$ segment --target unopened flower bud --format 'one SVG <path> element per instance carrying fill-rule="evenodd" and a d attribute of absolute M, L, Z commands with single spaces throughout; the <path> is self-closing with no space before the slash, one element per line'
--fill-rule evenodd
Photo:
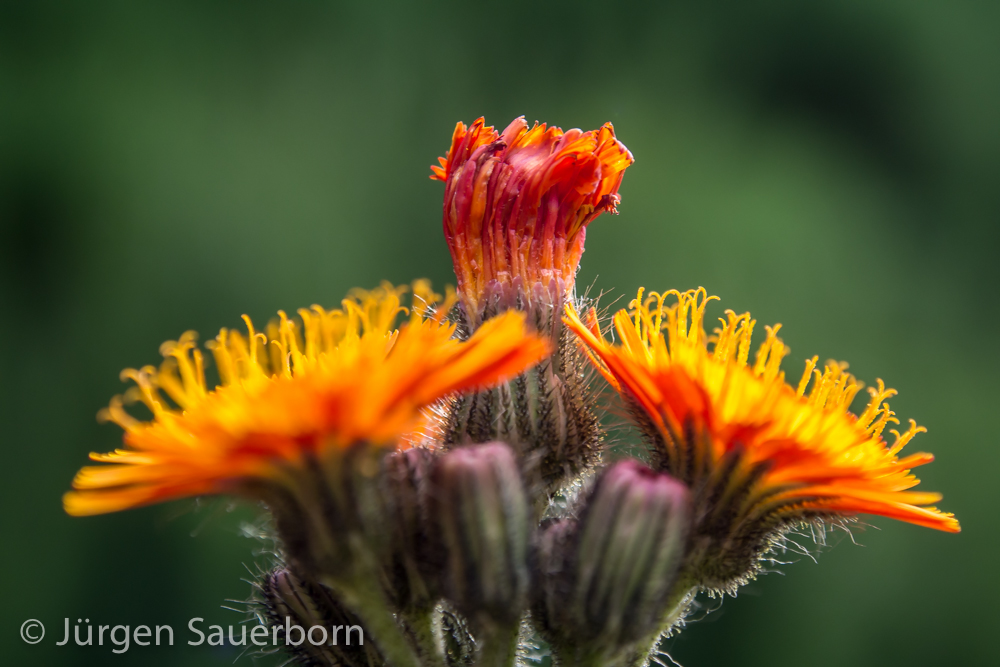
<path fill-rule="evenodd" d="M 310 665 L 343 665 L 347 667 L 369 666 L 371 658 L 378 658 L 372 643 L 364 644 L 364 633 L 359 620 L 340 603 L 330 589 L 320 583 L 303 578 L 284 568 L 279 568 L 265 576 L 260 585 L 264 597 L 270 634 L 278 645 L 283 645 L 300 663 Z"/>
<path fill-rule="evenodd" d="M 578 520 L 568 519 L 551 524 L 541 532 L 536 544 L 537 585 L 532 613 L 556 651 L 569 664 L 607 664 L 637 648 L 636 643 L 654 640 L 665 619 L 675 586 L 678 568 L 685 551 L 686 539 L 691 519 L 688 488 L 668 475 L 657 473 L 634 461 L 622 461 L 605 472 L 598 481 Z"/>
<path fill-rule="evenodd" d="M 550 331 L 556 351 L 550 358 L 507 382 L 494 388 L 457 397 L 448 404 L 443 432 L 444 444 L 451 446 L 500 440 L 509 444 L 515 450 L 536 517 L 544 514 L 552 498 L 560 494 L 599 463 L 603 446 L 604 432 L 593 408 L 598 401 L 590 382 L 590 363 L 576 341 L 558 319 L 541 318 L 534 323 L 540 331 Z"/>
<path fill-rule="evenodd" d="M 516 627 L 525 603 L 529 577 L 526 561 L 530 524 L 528 503 L 515 457 L 509 447 L 501 442 L 455 449 L 436 460 L 429 489 L 429 507 L 437 522 L 445 558 L 441 574 L 446 595 L 472 623 L 474 633 L 477 626 L 487 625 Z"/>
<path fill-rule="evenodd" d="M 439 596 L 433 574 L 441 560 L 440 548 L 429 537 L 430 529 L 427 512 L 425 487 L 435 457 L 432 451 L 424 448 L 413 448 L 391 454 L 383 460 L 383 481 L 390 546 L 386 574 L 390 582 L 388 588 L 397 606 L 404 609 L 424 611 L 435 606 Z"/>

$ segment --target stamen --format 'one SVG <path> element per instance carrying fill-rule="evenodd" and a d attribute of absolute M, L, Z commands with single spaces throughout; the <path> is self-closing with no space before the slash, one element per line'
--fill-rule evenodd
<path fill-rule="evenodd" d="M 642 299 L 644 288 L 640 287 L 637 292 L 636 299 L 629 303 L 629 308 L 634 308 L 635 310 L 634 317 L 635 323 L 634 323 L 636 334 L 640 340 L 644 340 L 641 323 L 642 318 L 641 313 L 643 300 Z"/>
<path fill-rule="evenodd" d="M 895 430 L 889 430 L 895 437 L 894 443 L 888 450 L 889 456 L 895 456 L 916 434 L 927 431 L 926 427 L 918 426 L 915 420 L 911 419 L 909 421 L 910 425 L 908 430 L 902 436 Z"/>
<path fill-rule="evenodd" d="M 881 402 L 897 394 L 896 390 L 892 389 L 887 389 L 880 377 L 877 381 L 878 388 L 871 387 L 867 390 L 872 397 L 864 412 L 858 418 L 858 422 L 862 428 L 867 430 L 868 426 L 875 417 L 879 411 Z"/>
<path fill-rule="evenodd" d="M 884 429 L 888 422 L 892 422 L 897 424 L 900 422 L 894 416 L 895 412 L 891 411 L 889 404 L 885 402 L 882 406 L 880 415 L 870 427 L 865 431 L 875 440 L 879 440 Z"/>
<path fill-rule="evenodd" d="M 805 369 L 797 388 L 796 393 L 796 397 L 802 397 L 803 395 L 818 361 L 818 355 L 814 355 L 811 359 L 807 360 L 805 364 Z"/>

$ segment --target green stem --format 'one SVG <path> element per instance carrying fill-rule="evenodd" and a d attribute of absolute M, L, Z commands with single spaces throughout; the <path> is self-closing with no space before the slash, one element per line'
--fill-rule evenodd
<path fill-rule="evenodd" d="M 370 561 L 358 554 L 353 560 L 357 564 L 347 576 L 327 577 L 327 584 L 340 593 L 346 605 L 360 618 L 366 632 L 369 632 L 389 665 L 393 667 L 422 667 L 409 644 L 403 631 L 396 619 L 384 594 L 376 574 L 371 568 L 361 564 Z"/>
<path fill-rule="evenodd" d="M 550 643 L 552 664 L 556 667 L 606 667 L 609 663 L 605 652 L 582 651 L 580 646 L 575 644 L 564 645 L 560 643 Z"/>
<path fill-rule="evenodd" d="M 608 663 L 606 659 L 599 655 L 591 655 L 571 663 L 560 663 L 568 667 L 593 667 L 607 667 Z"/>
<path fill-rule="evenodd" d="M 500 627 L 494 626 L 487 628 L 477 634 L 477 640 L 479 644 L 475 666 L 480 667 L 511 667 L 515 665 L 517 644 L 519 633 L 519 627 L 516 623 L 513 627 Z"/>
<path fill-rule="evenodd" d="M 656 650 L 663 635 L 682 619 L 690 604 L 691 600 L 697 591 L 697 587 L 687 578 L 682 576 L 675 586 L 667 607 L 668 611 L 665 615 L 659 629 L 649 637 L 638 644 L 639 649 L 621 664 L 633 667 L 648 667 L 650 655 Z"/>
<path fill-rule="evenodd" d="M 403 615 L 419 654 L 421 664 L 427 667 L 444 667 L 445 663 L 443 630 L 440 611 L 436 608 L 418 610 Z"/>

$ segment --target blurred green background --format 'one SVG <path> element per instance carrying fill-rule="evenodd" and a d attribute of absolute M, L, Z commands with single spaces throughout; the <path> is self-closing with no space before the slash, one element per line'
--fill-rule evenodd
<path fill-rule="evenodd" d="M 348 288 L 428 276 L 439 285 L 453 279 L 440 227 L 441 184 L 428 181 L 429 165 L 447 149 L 454 122 L 483 116 L 503 128 L 515 115 L 588 130 L 609 119 L 637 160 L 624 179 L 620 217 L 603 216 L 591 227 L 579 283 L 630 295 L 639 284 L 654 288 L 705 286 L 728 307 L 783 325 L 795 375 L 805 357 L 847 359 L 863 381 L 882 377 L 901 391 L 892 408 L 930 428 L 911 447 L 936 453 L 937 462 L 919 471 L 925 488 L 945 492 L 943 508 L 957 513 L 965 531 L 957 537 L 880 519 L 850 540 L 757 581 L 669 643 L 669 652 L 685 667 L 729 665 L 995 665 L 1000 595 L 996 412 L 999 401 L 996 291 L 1000 277 L 1000 3 L 897 1 L 871 2 L 453 3 L 419 7 L 412 3 L 4 2 L 0 7 L 0 433 L 2 439 L 0 663 L 25 665 L 211 665 L 232 663 L 238 652 L 187 647 L 187 618 L 236 625 L 243 616 L 219 606 L 247 596 L 258 544 L 239 534 L 252 509 L 189 502 L 82 520 L 64 516 L 59 499 L 89 451 L 115 448 L 121 433 L 93 416 L 121 386 L 120 368 L 157 362 L 159 342 L 192 328 L 209 337 L 245 312 L 264 321 L 279 308 L 338 303 Z M 172 624 L 178 634 L 173 648 L 55 647 L 65 617 L 99 623 Z M 23 644 L 17 630 L 28 617 L 45 621 L 49 634 L 37 647 Z"/>

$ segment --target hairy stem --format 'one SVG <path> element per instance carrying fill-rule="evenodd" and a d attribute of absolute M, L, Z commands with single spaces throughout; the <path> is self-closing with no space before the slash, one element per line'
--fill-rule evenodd
<path fill-rule="evenodd" d="M 476 635 L 478 646 L 477 658 L 475 663 L 477 667 L 511 667 L 515 665 L 519 628 L 516 624 L 511 627 L 505 626 L 501 627 L 494 626 L 485 629 Z"/>
<path fill-rule="evenodd" d="M 423 609 L 404 614 L 404 619 L 419 653 L 421 664 L 427 667 L 445 667 L 445 655 L 441 612 L 437 607 L 429 609 Z"/>
<path fill-rule="evenodd" d="M 617 664 L 630 667 L 647 667 L 650 663 L 650 657 L 657 649 L 661 640 L 684 616 L 694 596 L 697 592 L 697 588 L 690 579 L 682 575 L 675 585 L 667 606 L 668 611 L 664 616 L 659 628 L 655 633 L 637 644 L 637 649 L 628 659 Z"/>
<path fill-rule="evenodd" d="M 373 560 L 368 553 L 356 553 L 349 571 L 336 576 L 326 576 L 326 583 L 340 593 L 346 605 L 360 618 L 366 632 L 370 633 L 374 641 L 386 659 L 387 663 L 393 667 L 421 667 L 421 664 L 409 643 L 403 630 L 400 626 L 384 593 L 377 574 L 370 564 Z"/>

